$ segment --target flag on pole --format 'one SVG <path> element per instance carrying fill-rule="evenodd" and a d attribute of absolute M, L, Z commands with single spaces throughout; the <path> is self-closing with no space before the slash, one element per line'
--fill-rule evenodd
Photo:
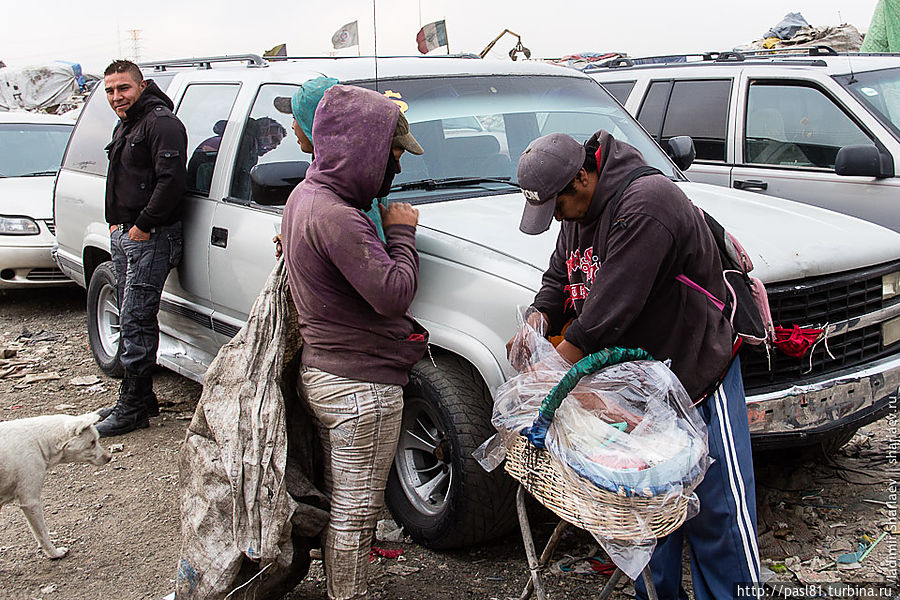
<path fill-rule="evenodd" d="M 442 20 L 427 24 L 421 28 L 416 37 L 419 52 L 425 54 L 434 49 L 443 46 L 448 46 L 448 42 L 445 21 Z"/>
<path fill-rule="evenodd" d="M 331 40 L 334 49 L 341 49 L 354 46 L 358 46 L 358 21 L 354 21 L 346 24 L 334 33 Z"/>
<path fill-rule="evenodd" d="M 263 57 L 266 58 L 270 58 L 287 57 L 286 44 L 279 44 L 274 47 L 264 52 Z"/>

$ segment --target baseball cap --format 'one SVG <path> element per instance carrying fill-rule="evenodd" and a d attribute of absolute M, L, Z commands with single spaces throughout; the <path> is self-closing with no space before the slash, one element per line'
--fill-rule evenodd
<path fill-rule="evenodd" d="M 311 140 L 312 136 L 311 130 L 315 111 L 326 90 L 339 82 L 336 78 L 320 76 L 306 81 L 299 86 L 292 96 L 281 96 L 274 98 L 273 103 L 275 107 L 279 112 L 292 115 L 299 125 L 304 134 Z"/>
<path fill-rule="evenodd" d="M 400 147 L 414 155 L 422 155 L 425 151 L 411 133 L 408 121 L 403 113 L 400 113 L 392 140 L 392 147 Z"/>
<path fill-rule="evenodd" d="M 518 182 L 525 196 L 526 201 L 519 229 L 526 234 L 535 235 L 542 233 L 549 228 L 555 211 L 557 195 L 572 181 L 583 166 L 585 158 L 585 150 L 583 145 L 570 136 L 562 133 L 553 133 L 533 140 L 520 157 L 518 168 Z"/>

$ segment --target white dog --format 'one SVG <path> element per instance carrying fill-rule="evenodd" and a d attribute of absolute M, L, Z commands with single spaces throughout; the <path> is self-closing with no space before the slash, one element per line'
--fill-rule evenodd
<path fill-rule="evenodd" d="M 49 558 L 56 559 L 65 556 L 69 550 L 64 547 L 55 548 L 50 539 L 44 519 L 41 493 L 47 470 L 60 463 L 81 462 L 99 465 L 107 464 L 111 459 L 111 454 L 98 443 L 98 433 L 94 426 L 100 416 L 96 413 L 88 413 L 80 416 L 50 415 L 0 422 L 0 507 L 11 502 L 17 503 L 23 512 L 39 546 Z"/>

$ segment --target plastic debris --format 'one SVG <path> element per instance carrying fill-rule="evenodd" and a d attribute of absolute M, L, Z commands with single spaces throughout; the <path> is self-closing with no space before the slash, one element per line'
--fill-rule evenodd
<path fill-rule="evenodd" d="M 382 519 L 377 522 L 376 526 L 375 535 L 376 539 L 381 541 L 397 543 L 403 541 L 403 529 L 392 519 Z"/>
<path fill-rule="evenodd" d="M 59 374 L 52 372 L 45 372 L 47 373 L 30 374 L 26 375 L 23 380 L 23 384 L 29 384 L 47 381 L 59 380 L 60 378 Z"/>
<path fill-rule="evenodd" d="M 101 382 L 100 378 L 94 375 L 87 375 L 85 376 L 76 376 L 69 380 L 69 384 L 77 386 L 91 386 Z"/>
<path fill-rule="evenodd" d="M 386 549 L 373 546 L 370 549 L 369 561 L 371 562 L 375 560 L 379 557 L 394 559 L 400 557 L 403 553 L 403 549 Z"/>

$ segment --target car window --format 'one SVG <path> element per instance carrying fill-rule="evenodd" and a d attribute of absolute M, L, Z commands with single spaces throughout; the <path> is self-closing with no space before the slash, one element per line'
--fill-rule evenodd
<path fill-rule="evenodd" d="M 273 103 L 276 97 L 291 97 L 298 85 L 268 84 L 260 87 L 249 116 L 244 125 L 233 171 L 230 195 L 235 198 L 252 201 L 250 181 L 250 170 L 256 165 L 276 162 L 311 161 L 313 157 L 302 152 L 292 131 L 292 116 L 276 110 Z"/>
<path fill-rule="evenodd" d="M 662 122 L 673 81 L 653 81 L 649 86 L 638 113 L 637 119 L 652 136 L 659 140 L 662 134 Z"/>
<path fill-rule="evenodd" d="M 675 82 L 670 95 L 660 140 L 663 145 L 672 137 L 685 135 L 693 138 L 697 160 L 726 161 L 727 121 L 731 91 L 731 78 L 722 80 L 684 80 Z"/>
<path fill-rule="evenodd" d="M 3 123 L 0 126 L 0 177 L 15 177 L 49 175 L 55 174 L 59 169 L 64 151 L 73 127 L 65 124 Z"/>
<path fill-rule="evenodd" d="M 836 76 L 835 79 L 850 90 L 866 107 L 870 109 L 881 122 L 892 131 L 895 137 L 900 141 L 900 67 L 871 71 L 857 72 L 850 75 Z"/>
<path fill-rule="evenodd" d="M 752 81 L 749 89 L 745 129 L 744 156 L 745 163 L 783 166 L 788 167 L 815 167 L 833 169 L 838 151 L 844 146 L 854 144 L 874 144 L 868 135 L 830 98 L 817 88 L 806 85 L 791 85 L 780 82 Z"/>
<path fill-rule="evenodd" d="M 394 180 L 395 185 L 427 179 L 462 177 L 507 178 L 515 183 L 519 157 L 531 141 L 540 136 L 557 132 L 566 133 L 583 142 L 599 129 L 605 129 L 616 137 L 635 146 L 651 164 L 672 177 L 679 177 L 673 165 L 655 143 L 641 130 L 630 116 L 593 80 L 574 77 L 534 76 L 458 76 L 452 77 L 393 80 L 381 83 L 380 88 L 405 108 L 412 132 L 426 151 L 421 157 L 405 153 L 401 159 L 402 171 Z M 467 193 L 509 192 L 509 185 L 485 183 L 476 188 L 423 190 L 392 192 L 392 196 L 413 202 L 440 200 L 444 197 L 457 198 Z"/>
<path fill-rule="evenodd" d="M 231 110 L 241 85 L 236 84 L 194 84 L 187 87 L 177 109 L 176 113 L 186 128 L 188 137 L 187 182 L 188 190 L 202 194 L 208 194 L 219 149 Z"/>
<path fill-rule="evenodd" d="M 619 102 L 624 105 L 632 90 L 635 84 L 635 81 L 624 81 L 620 82 L 602 82 L 601 85 Z"/>
<path fill-rule="evenodd" d="M 108 158 L 104 147 L 110 142 L 113 129 L 119 120 L 109 105 L 102 85 L 96 85 L 83 108 L 76 125 L 75 132 L 70 138 L 63 162 L 63 168 L 102 176 L 107 174 Z M 153 75 L 152 80 L 165 92 L 175 74 L 158 73 Z"/>

